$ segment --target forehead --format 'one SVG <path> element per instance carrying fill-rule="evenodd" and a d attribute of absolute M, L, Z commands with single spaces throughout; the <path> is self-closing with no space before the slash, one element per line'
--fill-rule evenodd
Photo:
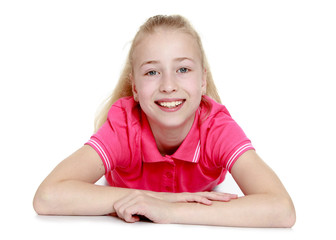
<path fill-rule="evenodd" d="M 159 29 L 152 33 L 143 35 L 135 47 L 132 58 L 134 67 L 135 67 L 145 61 L 149 61 L 153 60 L 160 61 L 169 61 L 170 59 L 183 58 L 188 58 L 192 59 L 196 62 L 201 61 L 201 52 L 198 44 L 194 37 L 187 33 L 177 30 Z"/>

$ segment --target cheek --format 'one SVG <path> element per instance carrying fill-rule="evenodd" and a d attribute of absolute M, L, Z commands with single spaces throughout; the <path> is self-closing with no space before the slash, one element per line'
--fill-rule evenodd
<path fill-rule="evenodd" d="M 137 89 L 139 98 L 141 101 L 141 99 L 143 100 L 147 99 L 151 97 L 155 89 L 155 86 L 154 86 L 148 82 L 145 83 L 141 82 L 137 84 L 136 85 Z"/>
<path fill-rule="evenodd" d="M 203 86 L 202 78 L 198 75 L 194 75 L 196 76 L 192 76 L 185 81 L 183 81 L 184 88 L 189 89 L 189 91 L 195 94 L 202 94 L 202 84 Z"/>

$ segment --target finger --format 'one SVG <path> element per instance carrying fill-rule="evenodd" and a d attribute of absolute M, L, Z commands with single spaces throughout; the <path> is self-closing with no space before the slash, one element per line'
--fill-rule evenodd
<path fill-rule="evenodd" d="M 230 194 L 231 199 L 237 199 L 238 197 L 238 195 L 236 194 Z"/>
<path fill-rule="evenodd" d="M 200 196 L 196 195 L 195 197 L 194 195 L 191 201 L 193 202 L 197 202 L 205 205 L 211 205 L 212 203 L 211 199 L 207 198 L 208 197 Z"/>
<path fill-rule="evenodd" d="M 139 191 L 134 191 L 134 192 L 122 198 L 115 202 L 115 203 L 113 206 L 113 207 L 117 214 L 119 218 L 125 219 L 124 218 L 124 212 L 129 206 L 133 205 L 136 201 L 137 196 L 141 195 Z"/>
<path fill-rule="evenodd" d="M 126 197 L 121 199 L 114 204 L 114 206 L 113 206 L 118 217 L 125 220 L 125 210 L 130 206 L 134 204 L 134 199 L 129 196 Z"/>
<path fill-rule="evenodd" d="M 140 216 L 135 214 L 125 214 L 124 219 L 123 217 L 124 221 L 125 221 L 129 223 L 134 223 L 140 221 Z"/>
<path fill-rule="evenodd" d="M 127 222 L 132 223 L 136 222 L 140 220 L 140 217 L 135 213 L 138 211 L 134 210 L 131 210 L 135 207 L 133 207 L 136 203 L 135 201 L 131 200 L 127 202 L 119 206 L 120 207 L 116 209 L 117 216 L 121 219 L 122 219 Z"/>
<path fill-rule="evenodd" d="M 207 205 L 211 205 L 212 203 L 212 201 L 208 198 L 199 194 L 191 193 L 186 193 L 179 195 L 178 200 L 177 198 L 175 202 L 195 202 Z"/>
<path fill-rule="evenodd" d="M 123 219 L 127 222 L 135 222 L 140 220 L 139 216 L 136 215 L 144 215 L 142 211 L 143 211 L 144 206 L 143 202 L 144 203 L 148 197 L 147 195 L 137 191 L 122 199 L 115 203 L 114 207 L 119 218 Z"/>
<path fill-rule="evenodd" d="M 136 202 L 132 205 L 130 205 L 124 210 L 123 214 L 123 218 L 126 222 L 133 223 L 141 220 L 141 216 L 146 216 L 143 204 L 139 203 L 140 202 Z"/>
<path fill-rule="evenodd" d="M 216 192 L 203 192 L 199 194 L 201 194 L 205 197 L 209 199 L 209 200 L 218 201 L 224 201 L 226 202 L 231 200 L 232 199 L 236 199 L 238 196 L 235 194 L 222 193 Z"/>
<path fill-rule="evenodd" d="M 230 199 L 234 199 L 238 198 L 238 195 L 236 194 L 224 193 L 216 192 L 216 194 L 220 195 L 220 196 L 229 198 Z"/>

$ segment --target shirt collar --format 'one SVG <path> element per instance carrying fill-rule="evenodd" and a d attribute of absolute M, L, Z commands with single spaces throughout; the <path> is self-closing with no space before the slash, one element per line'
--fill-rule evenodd
<path fill-rule="evenodd" d="M 197 110 L 195 114 L 195 118 L 191 129 L 182 143 L 179 147 L 174 154 L 165 157 L 161 155 L 158 149 L 152 132 L 149 123 L 145 114 L 141 110 L 142 134 L 141 143 L 143 162 L 160 162 L 167 161 L 166 159 L 168 158 L 190 162 L 197 163 L 199 160 L 200 151 L 199 120 L 200 110 Z"/>

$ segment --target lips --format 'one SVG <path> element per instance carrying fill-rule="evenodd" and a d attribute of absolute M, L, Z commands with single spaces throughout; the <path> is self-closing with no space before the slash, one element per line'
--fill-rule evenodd
<path fill-rule="evenodd" d="M 185 99 L 161 99 L 155 102 L 159 107 L 168 110 L 177 110 L 182 106 L 185 101 Z"/>

